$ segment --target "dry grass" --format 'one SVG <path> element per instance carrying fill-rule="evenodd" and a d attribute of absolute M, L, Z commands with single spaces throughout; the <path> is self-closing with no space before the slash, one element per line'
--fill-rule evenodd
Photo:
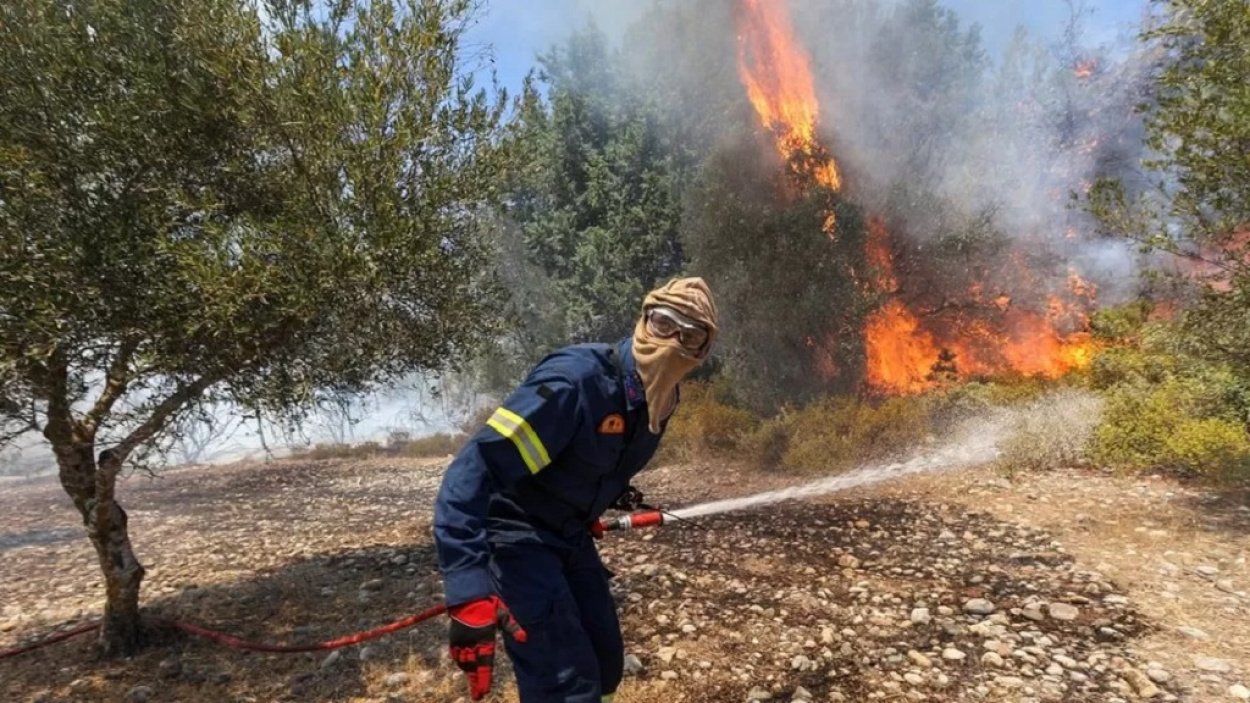
<path fill-rule="evenodd" d="M 1087 447 L 1100 421 L 1103 403 L 1099 396 L 1075 389 L 1065 388 L 1044 395 L 1010 411 L 1011 425 L 1008 438 L 1004 441 L 998 467 L 1009 474 L 1025 471 L 1038 471 L 1082 465 L 1086 460 Z"/>

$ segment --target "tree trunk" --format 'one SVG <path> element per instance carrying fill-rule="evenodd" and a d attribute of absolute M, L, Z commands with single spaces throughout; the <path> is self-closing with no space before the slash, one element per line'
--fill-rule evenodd
<path fill-rule="evenodd" d="M 126 512 L 114 501 L 110 510 L 111 515 L 104 529 L 87 527 L 105 579 L 106 601 L 100 637 L 101 652 L 106 656 L 124 656 L 134 653 L 142 644 L 141 638 L 139 604 L 140 587 L 145 571 L 133 552 L 128 534 Z"/>
<path fill-rule="evenodd" d="M 69 447 L 56 447 L 62 486 L 73 501 L 83 519 L 87 534 L 97 554 L 105 585 L 106 601 L 99 642 L 101 651 L 105 656 L 124 656 L 134 653 L 142 645 L 139 606 L 140 587 L 145 571 L 133 552 L 128 533 L 128 518 L 123 508 L 115 501 L 114 492 L 121 461 L 107 452 L 101 454 L 99 466 L 92 455 L 94 449 L 89 442 Z"/>

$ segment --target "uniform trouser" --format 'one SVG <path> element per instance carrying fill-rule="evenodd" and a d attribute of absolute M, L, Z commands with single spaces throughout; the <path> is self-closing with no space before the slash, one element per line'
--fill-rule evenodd
<path fill-rule="evenodd" d="M 624 650 L 616 607 L 609 590 L 608 575 L 589 536 L 566 548 L 534 544 L 497 544 L 492 547 L 492 574 L 497 592 L 528 635 L 526 643 L 518 643 L 505 635 L 502 640 L 514 670 L 521 703 L 598 703 L 609 700 L 622 679 Z"/>

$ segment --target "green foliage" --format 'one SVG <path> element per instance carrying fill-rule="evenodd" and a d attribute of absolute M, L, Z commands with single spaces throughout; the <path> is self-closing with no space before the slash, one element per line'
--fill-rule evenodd
<path fill-rule="evenodd" d="M 743 443 L 758 423 L 757 417 L 749 411 L 729 404 L 722 397 L 718 397 L 714 387 L 704 382 L 690 382 L 682 384 L 680 404 L 669 422 L 665 435 L 664 446 L 668 455 L 688 458 L 694 455 L 707 453 L 732 456 L 739 452 Z"/>
<path fill-rule="evenodd" d="M 793 408 L 783 407 L 776 415 L 759 422 L 751 433 L 744 437 L 742 443 L 743 457 L 747 459 L 754 465 L 765 471 L 784 471 L 784 460 L 787 455 L 794 432 L 794 424 L 795 412 Z"/>
<path fill-rule="evenodd" d="M 1053 384 L 1042 379 L 1032 377 L 1015 379 L 998 379 L 993 382 L 972 381 L 944 388 L 929 395 L 930 412 L 935 426 L 946 427 L 969 419 L 987 414 L 992 410 L 1030 402 L 1048 390 Z"/>
<path fill-rule="evenodd" d="M 1089 375 L 1090 386 L 1103 392 L 1107 399 L 1106 413 L 1090 444 L 1093 459 L 1122 471 L 1175 470 L 1221 480 L 1249 476 L 1245 470 L 1250 437 L 1250 381 L 1230 365 L 1211 362 L 1208 358 L 1186 352 L 1191 345 L 1184 325 L 1173 323 L 1146 323 L 1131 332 L 1132 342 L 1110 348 L 1097 355 Z"/>
<path fill-rule="evenodd" d="M 1149 352 L 1138 346 L 1122 346 L 1108 349 L 1095 356 L 1088 373 L 1088 377 L 1091 387 L 1101 390 L 1107 390 L 1123 384 L 1138 388 L 1164 383 L 1180 371 L 1180 360 L 1174 355 L 1161 351 Z"/>
<path fill-rule="evenodd" d="M 1244 422 L 1227 403 L 1227 390 L 1210 379 L 1188 378 L 1172 378 L 1159 385 L 1144 387 L 1128 384 L 1117 387 L 1109 393 L 1105 419 L 1093 438 L 1092 452 L 1095 459 L 1116 469 L 1130 471 L 1157 469 L 1178 470 L 1216 477 L 1236 475 L 1244 469 L 1250 457 L 1250 443 Z"/>
<path fill-rule="evenodd" d="M 850 389 L 862 360 L 858 329 L 872 301 L 846 271 L 864 269 L 865 224 L 860 210 L 816 183 L 801 181 L 802 193 L 794 194 L 793 180 L 775 159 L 761 159 L 760 146 L 744 135 L 738 146 L 725 148 L 708 159 L 688 195 L 683 237 L 691 259 L 690 270 L 714 280 L 719 312 L 725 321 L 717 352 L 738 396 L 753 412 L 771 414 L 784 402 L 803 403 L 823 393 Z M 823 228 L 830 209 L 836 214 L 837 228 L 833 241 Z"/>
<path fill-rule="evenodd" d="M 122 468 L 166 447 L 197 409 L 222 405 L 292 425 L 304 420 L 320 399 L 364 393 L 418 371 L 451 368 L 494 332 L 497 294 L 487 274 L 488 250 L 480 235 L 481 214 L 497 200 L 498 177 L 508 169 L 508 150 L 500 148 L 504 95 L 490 97 L 459 74 L 459 41 L 472 0 L 269 1 L 263 6 L 231 0 L 162 3 L 143 0 L 13 0 L 0 4 L 0 358 L 0 445 L 40 432 L 57 457 L 60 482 L 81 515 L 103 571 L 107 596 L 100 640 L 105 654 L 131 654 L 140 642 L 139 594 L 144 571 L 133 551 L 114 485 Z"/>
<path fill-rule="evenodd" d="M 524 369 L 507 363 L 510 357 L 531 364 L 555 346 L 572 342 L 613 340 L 630 333 L 645 293 L 679 271 L 684 261 L 677 232 L 681 217 L 680 194 L 687 167 L 670 133 L 664 130 L 644 87 L 623 72 L 621 55 L 609 47 L 605 35 L 593 27 L 576 34 L 542 57 L 539 77 L 546 89 L 545 96 L 528 83 L 510 141 L 522 153 L 522 165 L 508 182 L 508 242 L 503 243 L 510 270 L 503 277 L 514 293 L 510 311 L 516 332 L 503 342 L 504 354 L 493 362 L 494 387 L 514 382 Z"/>
<path fill-rule="evenodd" d="M 1183 332 L 1191 349 L 1202 356 L 1250 371 L 1250 317 L 1244 314 L 1250 300 L 1250 238 L 1245 231 L 1250 219 L 1250 162 L 1243 157 L 1250 139 L 1250 93 L 1245 88 L 1245 77 L 1250 71 L 1250 4 L 1236 0 L 1172 0 L 1164 5 L 1164 24 L 1141 35 L 1145 44 L 1163 60 L 1151 102 L 1145 106 L 1148 145 L 1155 155 L 1143 164 L 1151 175 L 1147 188 L 1135 193 L 1126 182 L 1113 178 L 1100 179 L 1089 193 L 1085 206 L 1097 216 L 1105 233 L 1138 241 L 1146 250 L 1157 249 L 1175 254 L 1187 261 L 1179 270 L 1199 288 L 1196 304 L 1183 315 Z"/>
<path fill-rule="evenodd" d="M 1201 474 L 1218 481 L 1242 481 L 1250 479 L 1250 440 L 1244 424 L 1224 418 L 1187 419 L 1175 426 L 1165 442 L 1164 453 L 1166 464 L 1187 472 Z"/>
<path fill-rule="evenodd" d="M 107 442 L 124 458 L 198 401 L 220 399 L 294 419 L 324 391 L 361 392 L 417 369 L 446 368 L 492 332 L 493 303 L 477 214 L 492 201 L 505 154 L 497 146 L 503 104 L 457 75 L 458 40 L 470 1 L 337 3 L 330 6 L 269 2 L 265 30 L 252 5 L 225 0 L 165 4 L 124 0 L 85 0 L 62 4 L 17 0 L 0 8 L 0 45 L 0 56 L 0 352 L 0 408 L 14 433 L 39 428 L 56 448 Z"/>
<path fill-rule="evenodd" d="M 1142 299 L 1122 305 L 1103 308 L 1094 312 L 1090 319 L 1090 330 L 1096 339 L 1111 342 L 1122 342 L 1136 339 L 1147 324 L 1152 307 L 1149 301 Z"/>

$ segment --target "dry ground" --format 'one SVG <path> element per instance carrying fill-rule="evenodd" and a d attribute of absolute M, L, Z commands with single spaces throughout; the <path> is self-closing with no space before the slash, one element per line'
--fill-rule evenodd
<path fill-rule="evenodd" d="M 631 669 L 617 702 L 722 701 L 1128 701 L 1151 695 L 1155 700 L 1232 701 L 1238 684 L 1250 685 L 1249 512 L 1243 497 L 1215 496 L 1162 479 L 1138 481 L 1082 472 L 1059 472 L 1007 480 L 983 469 L 947 475 L 920 477 L 816 500 L 702 518 L 703 531 L 682 526 L 610 535 L 602 545 L 622 611 Z M 151 610 L 265 642 L 319 641 L 383 624 L 435 603 L 441 589 L 430 544 L 430 505 L 444 463 L 380 458 L 369 461 L 255 464 L 173 471 L 158 479 L 131 477 L 122 489 L 138 552 L 149 568 L 145 605 Z M 87 636 L 0 662 L 0 699 L 7 701 L 456 701 L 465 690 L 443 654 L 445 624 L 440 619 L 336 654 L 249 654 L 173 634 L 131 661 L 96 661 Z M 90 549 L 59 487 L 46 483 L 4 486 L 0 493 L 0 648 L 22 643 L 98 613 L 101 592 Z M 787 485 L 796 479 L 719 466 L 687 464 L 656 468 L 638 482 L 651 498 L 672 507 Z M 515 701 L 505 662 L 497 676 L 502 701 Z M 993 612 L 974 613 L 977 598 L 992 601 Z"/>

